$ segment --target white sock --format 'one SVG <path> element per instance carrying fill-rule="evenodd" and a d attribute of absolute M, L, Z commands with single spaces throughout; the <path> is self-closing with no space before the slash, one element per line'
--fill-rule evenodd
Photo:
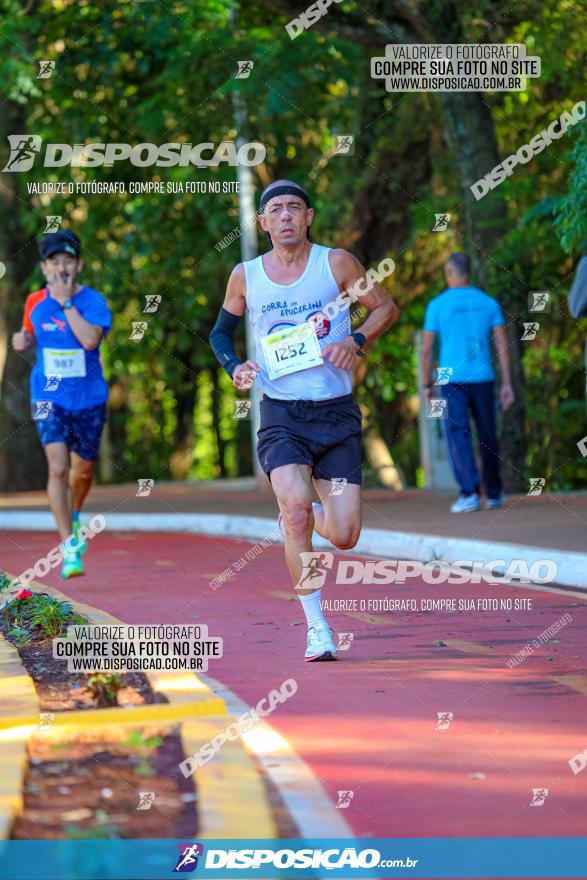
<path fill-rule="evenodd" d="M 322 624 L 328 625 L 320 606 L 321 590 L 319 589 L 308 595 L 300 595 L 299 597 L 307 620 L 308 628 Z"/>

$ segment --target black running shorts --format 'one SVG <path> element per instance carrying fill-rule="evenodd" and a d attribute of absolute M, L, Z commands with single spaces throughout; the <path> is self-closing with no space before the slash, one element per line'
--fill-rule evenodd
<path fill-rule="evenodd" d="M 321 401 L 289 400 L 279 400 L 263 396 L 260 407 L 260 423 L 257 452 L 262 468 L 269 478 L 272 470 L 285 464 L 303 464 L 311 466 L 313 477 L 321 479 L 345 478 L 348 483 L 361 485 L 361 411 L 350 394 L 340 397 Z"/>

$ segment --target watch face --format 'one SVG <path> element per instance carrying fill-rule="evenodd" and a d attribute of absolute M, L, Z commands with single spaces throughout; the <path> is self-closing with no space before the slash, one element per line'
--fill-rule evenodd
<path fill-rule="evenodd" d="M 72 307 L 72 303 L 71 299 L 67 299 L 63 304 L 63 308 L 66 309 L 68 309 Z"/>

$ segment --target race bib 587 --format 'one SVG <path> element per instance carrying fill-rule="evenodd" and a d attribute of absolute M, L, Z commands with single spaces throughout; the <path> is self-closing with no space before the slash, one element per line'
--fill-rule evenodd
<path fill-rule="evenodd" d="M 62 378 L 73 378 L 86 376 L 86 367 L 85 350 L 81 348 L 67 350 L 61 349 L 50 349 L 46 348 L 43 350 L 44 362 L 44 372 L 46 376 L 58 375 Z"/>

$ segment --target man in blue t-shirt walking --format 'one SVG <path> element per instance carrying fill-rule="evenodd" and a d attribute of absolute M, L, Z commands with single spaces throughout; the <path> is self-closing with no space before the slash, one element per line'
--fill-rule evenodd
<path fill-rule="evenodd" d="M 77 278 L 83 267 L 79 238 L 70 230 L 66 229 L 45 235 L 39 243 L 40 267 L 48 285 L 28 296 L 25 305 L 22 329 L 13 335 L 12 344 L 15 351 L 23 351 L 37 345 L 37 358 L 30 379 L 32 415 L 47 457 L 49 473 L 47 492 L 62 543 L 60 547 L 64 558 L 62 572 L 64 579 L 84 573 L 81 556 L 87 548 L 79 517 L 81 507 L 91 485 L 103 427 L 106 419 L 107 386 L 100 363 L 99 348 L 101 337 L 111 328 L 111 313 L 105 298 L 95 289 L 78 283 Z"/>
<path fill-rule="evenodd" d="M 499 397 L 502 410 L 507 410 L 514 401 L 510 372 L 510 363 L 504 318 L 500 306 L 495 299 L 469 283 L 471 271 L 470 259 L 466 253 L 453 253 L 444 266 L 447 289 L 428 304 L 424 325 L 422 356 L 422 374 L 428 400 L 431 395 L 431 372 L 433 348 L 437 337 L 440 343 L 437 381 L 444 400 L 443 423 L 454 474 L 460 488 L 460 495 L 450 510 L 456 513 L 477 511 L 480 507 L 480 480 L 472 446 L 469 411 L 477 426 L 482 466 L 482 476 L 488 510 L 500 507 L 504 500 L 499 465 L 500 459 L 496 428 L 495 381 L 490 342 L 493 336 L 500 363 L 502 382 Z"/>

